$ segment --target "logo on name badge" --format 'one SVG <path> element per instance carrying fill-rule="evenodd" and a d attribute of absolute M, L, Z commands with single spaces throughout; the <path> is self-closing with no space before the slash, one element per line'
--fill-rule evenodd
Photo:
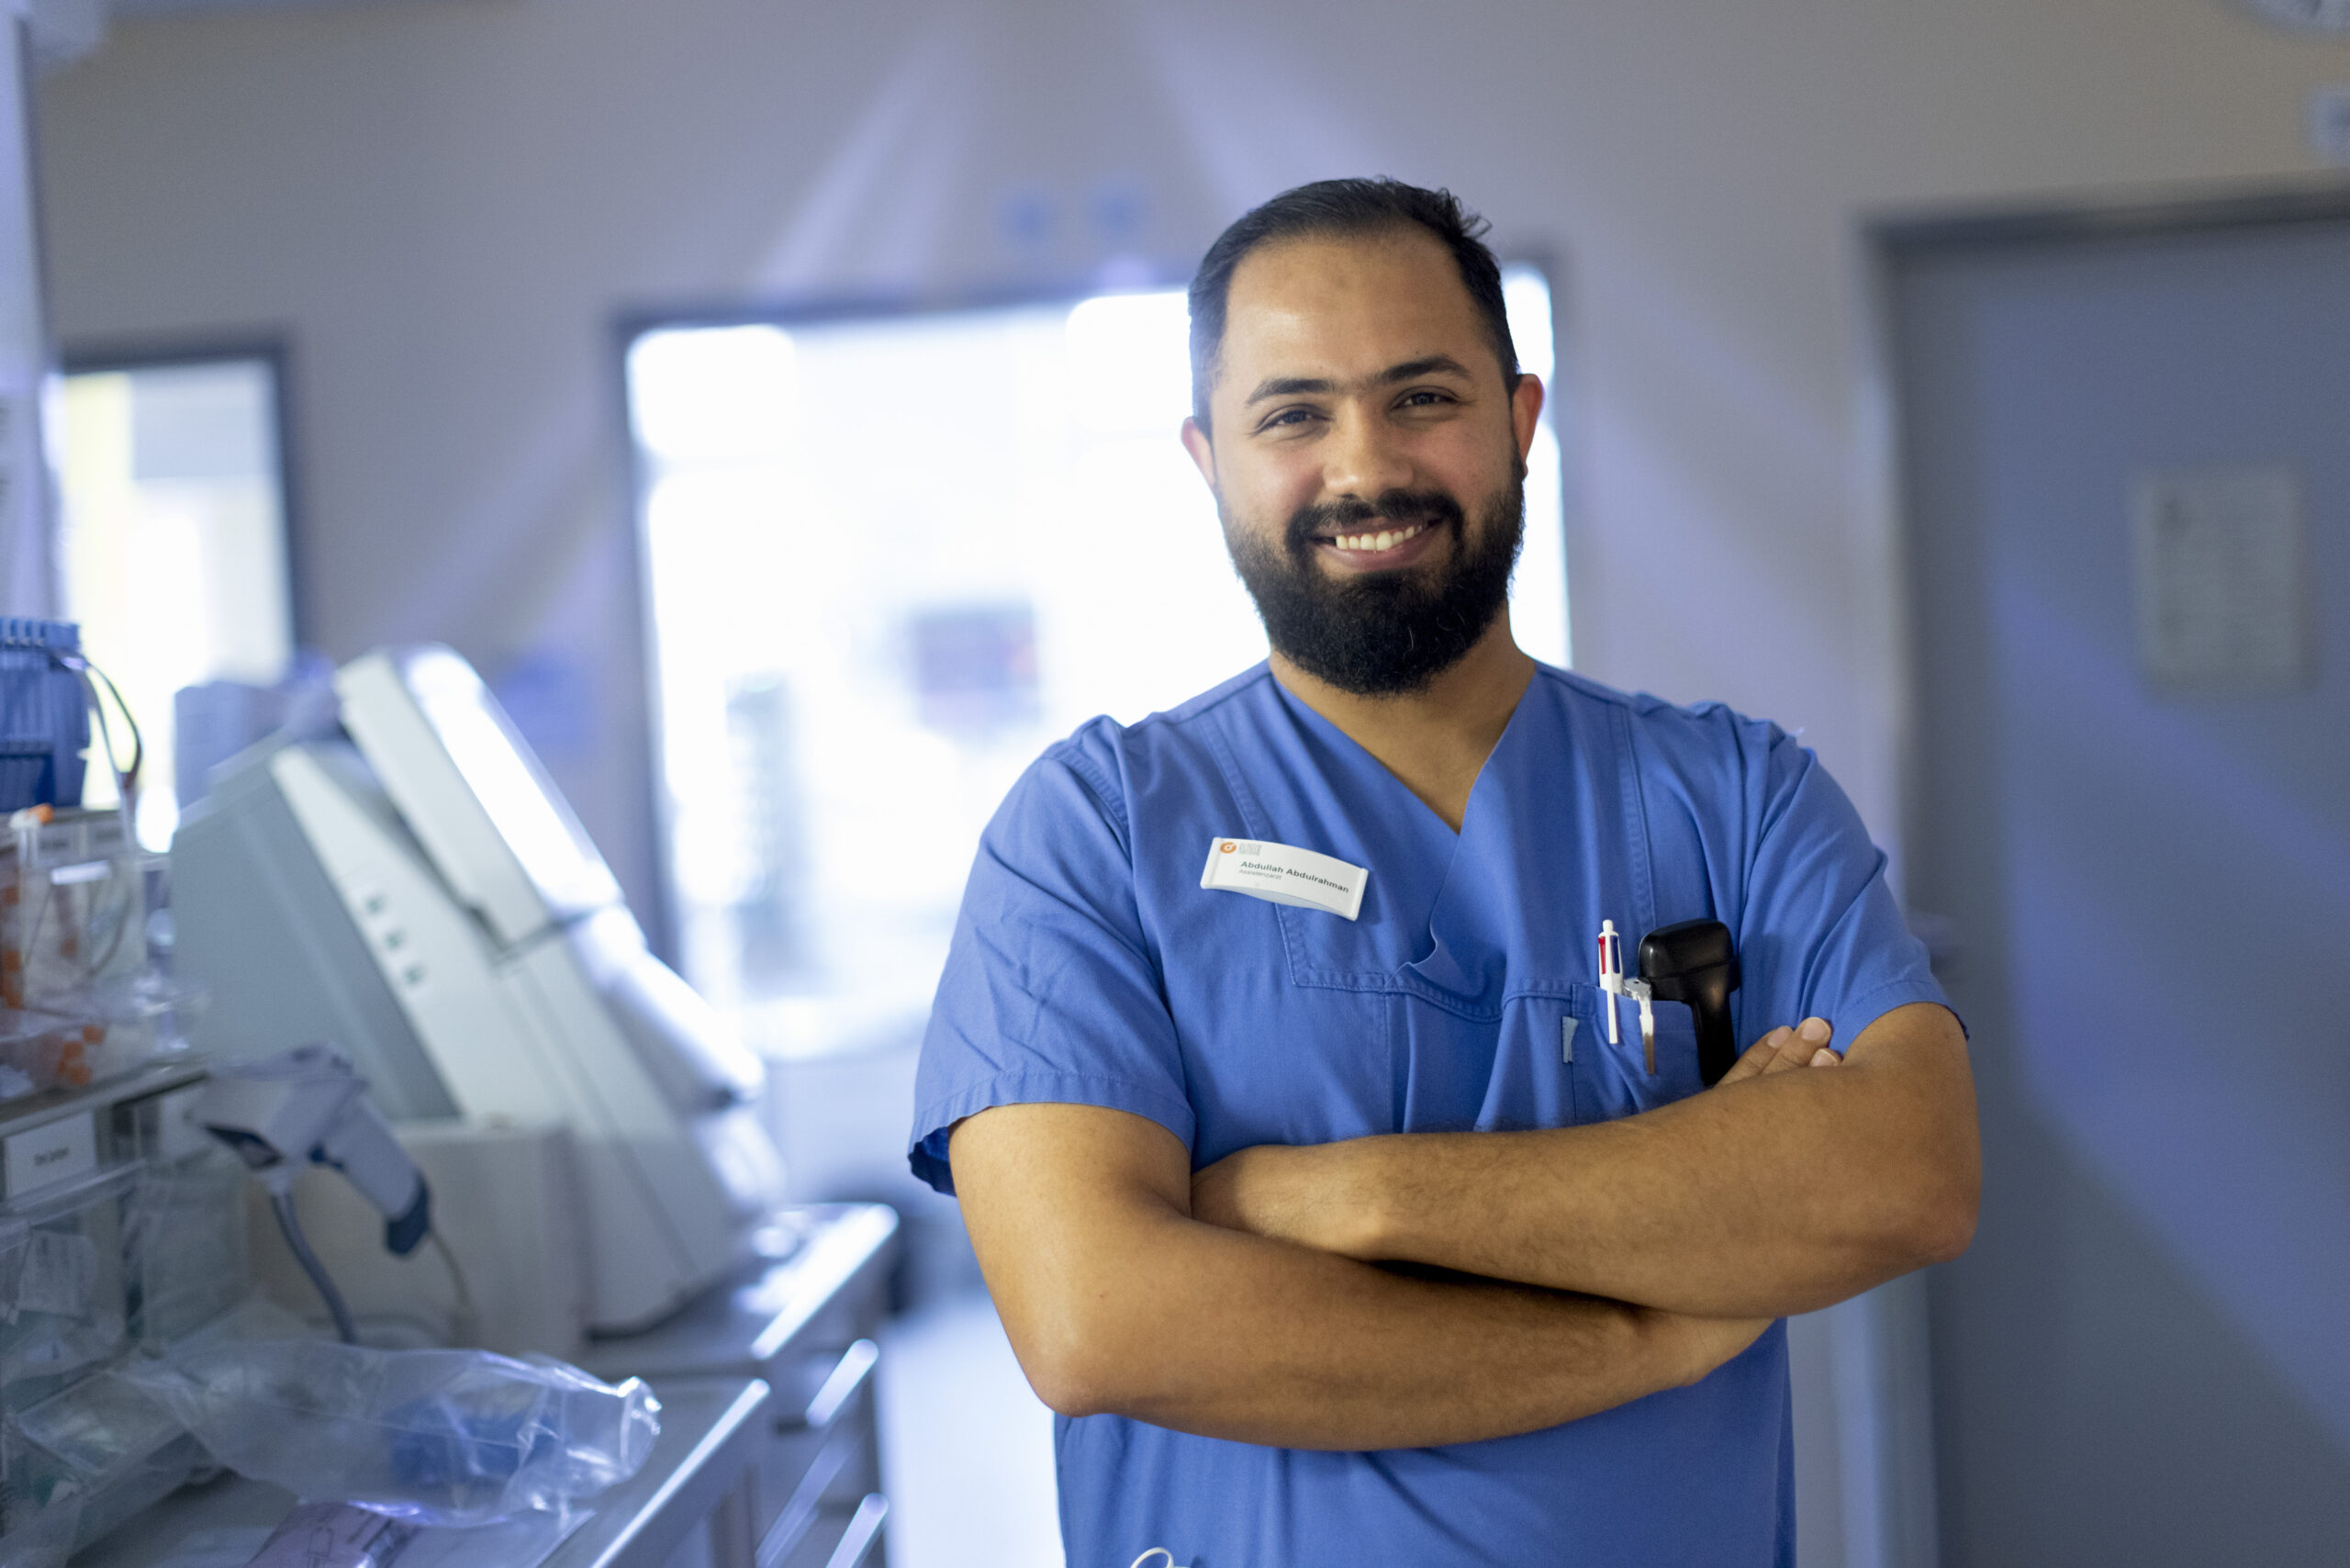
<path fill-rule="evenodd" d="M 1315 851 L 1269 842 L 1218 838 L 1213 840 L 1200 882 L 1203 890 L 1238 892 L 1288 906 L 1318 909 L 1351 921 L 1358 917 L 1369 870 Z"/>

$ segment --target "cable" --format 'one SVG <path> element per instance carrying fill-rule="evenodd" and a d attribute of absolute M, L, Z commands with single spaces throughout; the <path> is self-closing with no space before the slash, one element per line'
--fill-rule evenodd
<path fill-rule="evenodd" d="M 124 795 L 136 787 L 144 758 L 143 742 L 135 717 L 112 679 L 78 651 L 67 652 L 34 637 L 0 636 L 0 647 L 25 649 L 41 654 L 55 666 L 73 674 L 83 689 L 91 711 L 95 714 L 109 768 Z M 105 686 L 128 725 L 133 748 L 132 759 L 127 770 L 118 764 L 104 709 L 92 678 Z"/>
<path fill-rule="evenodd" d="M 271 1205 L 289 1249 L 323 1298 L 340 1338 L 345 1344 L 358 1344 L 355 1326 L 343 1297 L 302 1233 L 289 1192 L 272 1192 Z"/>
<path fill-rule="evenodd" d="M 437 1228 L 427 1232 L 427 1236 L 446 1264 L 455 1290 L 456 1303 L 453 1315 L 453 1340 L 458 1346 L 471 1346 L 478 1336 L 480 1326 L 478 1313 L 464 1273 L 453 1250 Z"/>
<path fill-rule="evenodd" d="M 51 661 L 77 676 L 89 700 L 90 709 L 95 716 L 110 771 L 115 775 L 118 789 L 126 797 L 137 788 L 144 760 L 143 740 L 136 718 L 110 677 L 84 655 L 50 650 Z M 96 682 L 104 685 L 127 725 L 133 749 L 131 760 L 127 769 L 118 762 L 105 710 L 96 689 Z"/>

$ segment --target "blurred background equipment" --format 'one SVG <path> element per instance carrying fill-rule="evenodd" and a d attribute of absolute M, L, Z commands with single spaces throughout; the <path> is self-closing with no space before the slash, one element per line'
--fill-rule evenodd
<path fill-rule="evenodd" d="M 587 1271 L 572 1140 L 560 1123 L 520 1125 L 499 1118 L 455 1118 L 398 1123 L 391 1134 L 435 1196 L 431 1215 L 432 1256 L 398 1252 L 384 1245 L 383 1214 L 345 1180 L 315 1167 L 295 1172 L 289 1198 L 300 1232 L 349 1303 L 361 1342 L 395 1347 L 471 1345 L 514 1356 L 539 1353 L 576 1361 L 586 1342 Z M 255 1281 L 273 1302 L 315 1319 L 319 1301 L 311 1276 L 267 1210 L 270 1196 L 253 1184 L 249 1207 Z"/>
<path fill-rule="evenodd" d="M 81 803 L 94 718 L 110 794 L 135 788 L 140 767 L 140 728 L 112 683 L 82 655 L 78 627 L 70 622 L 14 619 L 0 622 L 0 803 L 8 811 L 0 837 L 0 1103 L 54 1088 L 76 1089 L 182 1048 L 181 1018 L 198 1000 L 168 975 L 168 889 L 163 860 L 141 848 L 130 831 L 131 812 L 119 804 L 93 809 Z"/>
<path fill-rule="evenodd" d="M 84 767 L 83 753 L 89 744 L 88 700 L 82 681 L 58 656 L 81 655 L 80 628 L 72 622 L 11 617 L 0 621 L 0 812 L 11 812 L 36 805 L 80 804 Z"/>
<path fill-rule="evenodd" d="M 213 993 L 197 1042 L 232 1060 L 330 1038 L 360 1067 L 394 1118 L 493 1115 L 569 1126 L 578 1166 L 591 1327 L 616 1332 L 654 1323 L 749 1256 L 749 1238 L 783 1198 L 780 1162 L 755 1106 L 762 1070 L 693 993 L 649 952 L 600 857 L 472 669 L 445 648 L 369 655 L 337 677 L 348 741 L 277 738 L 242 755 L 181 823 L 173 850 L 180 970 Z"/>
<path fill-rule="evenodd" d="M 178 1486 L 204 1463 L 203 1450 L 148 1403 L 126 1395 L 109 1374 L 136 1355 L 163 1351 L 218 1325 L 251 1292 L 241 1168 L 188 1118 L 202 1070 L 185 1060 L 151 1064 L 75 1089 L 58 1088 L 0 1105 L 0 1561 L 40 1562 L 39 1552 L 90 1542 Z"/>
<path fill-rule="evenodd" d="M 752 1457 L 742 1529 L 816 1551 L 860 1531 L 878 1540 L 884 1504 L 869 1374 L 897 1221 L 874 1204 L 782 1211 L 782 1167 L 761 1118 L 762 1068 L 699 998 L 648 952 L 609 870 L 504 711 L 462 659 L 431 646 L 369 655 L 338 672 L 339 729 L 314 713 L 218 766 L 173 838 L 177 965 L 212 991 L 200 1040 L 228 1062 L 207 1116 L 292 1151 L 308 1133 L 275 1134 L 284 1109 L 268 1097 L 291 1086 L 319 1088 L 342 1110 L 333 1074 L 285 1078 L 238 1064 L 301 1038 L 330 1039 L 366 1076 L 398 1137 L 373 1206 L 398 1217 L 404 1194 L 438 1187 L 431 1225 L 449 1268 L 421 1270 L 386 1248 L 344 1183 L 294 1180 L 274 1194 L 285 1242 L 259 1247 L 259 1276 L 285 1301 L 289 1271 L 335 1280 L 361 1339 L 423 1347 L 447 1339 L 576 1358 L 611 1377 L 762 1379 L 787 1405 Z"/>
<path fill-rule="evenodd" d="M 312 1044 L 261 1060 L 221 1064 L 205 1084 L 194 1114 L 204 1128 L 236 1153 L 268 1193 L 282 1236 L 322 1298 L 344 1344 L 357 1344 L 358 1335 L 343 1296 L 305 1238 L 292 1203 L 293 1181 L 305 1166 L 327 1166 L 340 1172 L 384 1219 L 384 1247 L 396 1255 L 410 1254 L 431 1229 L 430 1188 L 367 1095 L 366 1083 L 332 1047 Z M 466 1297 L 462 1271 L 443 1246 L 460 1296 Z"/>

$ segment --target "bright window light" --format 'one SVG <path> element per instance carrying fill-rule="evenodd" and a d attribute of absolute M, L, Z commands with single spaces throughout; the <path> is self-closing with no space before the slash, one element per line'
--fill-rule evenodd
<path fill-rule="evenodd" d="M 1549 396 L 1527 461 L 1525 543 L 1513 582 L 1511 599 L 1512 628 L 1520 645 L 1536 657 L 1564 667 L 1571 663 L 1563 507 L 1565 495 L 1561 446 L 1555 419 L 1558 409 L 1551 296 L 1547 279 L 1538 268 L 1521 264 L 1504 268 L 1505 307 L 1521 370 L 1542 379 Z"/>
<path fill-rule="evenodd" d="M 626 359 L 631 417 L 638 445 L 672 896 L 684 972 L 767 1053 L 789 1056 L 900 1044 L 923 1026 L 979 832 L 1011 784 L 1044 746 L 1099 712 L 1130 722 L 1211 687 L 1265 656 L 1263 631 L 1229 564 L 1213 503 L 1177 437 L 1190 405 L 1187 314 L 1180 290 L 972 311 L 655 330 L 637 337 Z M 1546 420 L 1529 464 L 1528 543 L 1511 602 L 1519 640 L 1540 658 L 1564 663 L 1567 644 L 1558 443 Z M 1511 268 L 1505 290 L 1526 368 L 1547 375 L 1551 360 L 1548 293 L 1539 272 Z"/>
<path fill-rule="evenodd" d="M 655 333 L 638 340 L 630 354 L 629 370 L 636 440 L 644 450 L 664 461 L 684 464 L 781 458 L 794 421 L 795 372 L 792 338 L 775 327 L 754 325 L 691 331 Z"/>
<path fill-rule="evenodd" d="M 63 378 L 62 557 L 65 617 L 81 623 L 84 650 L 115 681 L 140 723 L 147 751 L 135 827 L 143 844 L 165 848 L 178 818 L 173 730 L 173 696 L 180 689 L 216 678 L 270 684 L 283 678 L 293 648 L 274 364 L 263 357 L 231 357 L 76 373 Z M 93 805 L 115 800 L 113 781 L 95 755 L 84 798 Z"/>

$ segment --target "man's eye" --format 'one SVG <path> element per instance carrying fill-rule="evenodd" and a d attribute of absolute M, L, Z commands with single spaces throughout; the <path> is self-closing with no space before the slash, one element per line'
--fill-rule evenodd
<path fill-rule="evenodd" d="M 1309 409 L 1293 408 L 1278 410 L 1266 419 L 1260 428 L 1267 429 L 1302 424 L 1314 418 L 1314 412 Z"/>
<path fill-rule="evenodd" d="M 1422 389 L 1406 394 L 1402 400 L 1402 406 L 1417 408 L 1439 406 L 1453 401 L 1448 395 L 1435 390 Z"/>

